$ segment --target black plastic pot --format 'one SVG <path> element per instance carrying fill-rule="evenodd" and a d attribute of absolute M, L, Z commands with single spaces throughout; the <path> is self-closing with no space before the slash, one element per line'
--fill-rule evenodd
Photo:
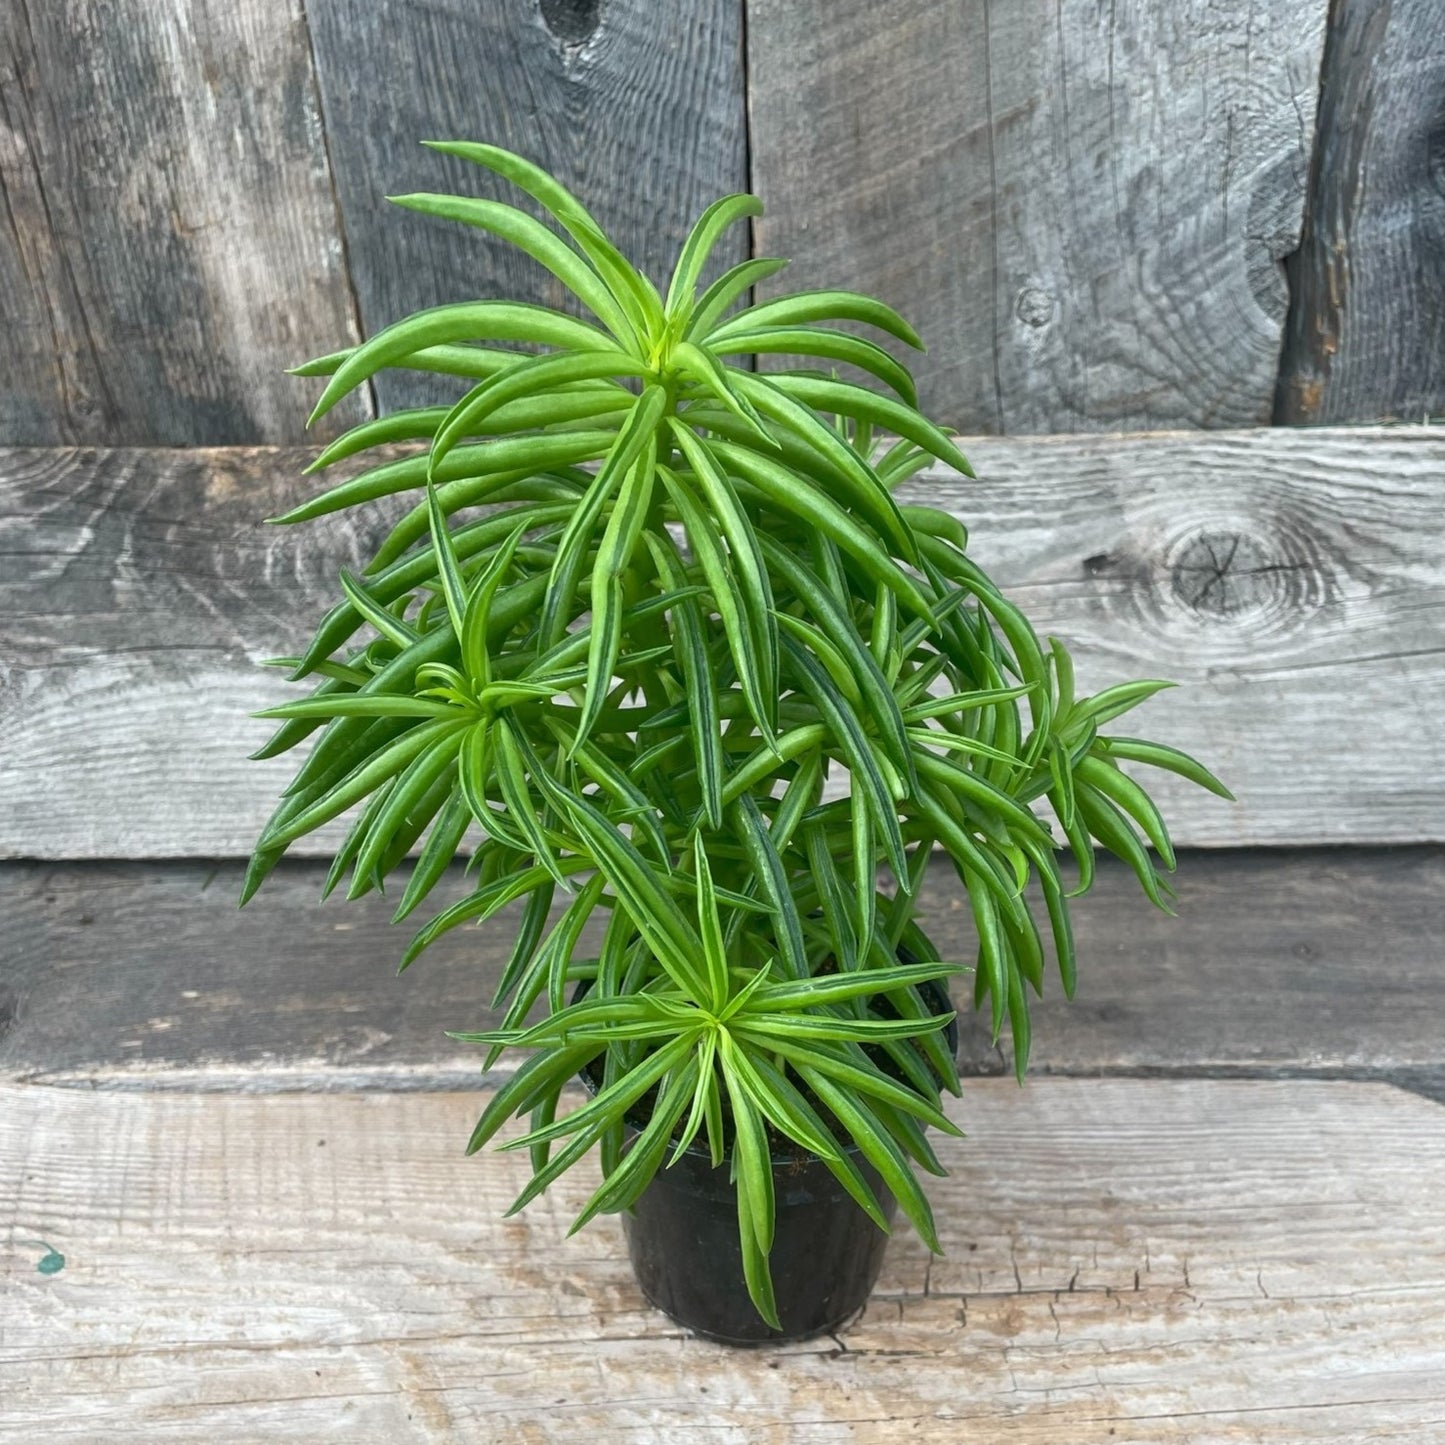
<path fill-rule="evenodd" d="M 774 1159 L 775 1237 L 770 1263 L 781 1330 L 773 1330 L 759 1315 L 746 1289 L 739 1236 L 736 1194 L 726 1162 L 714 1170 L 706 1150 L 689 1149 L 673 1167 L 661 1170 L 622 1221 L 639 1287 L 649 1302 L 688 1328 L 715 1341 L 743 1345 L 804 1338 L 838 1327 L 864 1306 L 881 1272 L 887 1238 L 840 1186 L 817 1157 Z M 854 1152 L 855 1160 L 891 1222 L 897 1205 L 871 1166 Z"/>
<path fill-rule="evenodd" d="M 714 1170 L 707 1148 L 694 1145 L 672 1166 L 659 1171 L 622 1222 L 639 1288 L 651 1304 L 697 1334 L 728 1344 L 751 1345 L 801 1339 L 836 1329 L 863 1308 L 880 1275 L 888 1238 L 858 1206 L 816 1156 L 774 1157 L 775 1234 L 770 1266 L 781 1329 L 775 1331 L 759 1315 L 747 1292 L 739 1237 L 736 1194 L 727 1161 Z M 871 1165 L 855 1149 L 848 1151 L 892 1224 L 897 1204 Z M 935 995 L 940 1013 L 950 1006 L 944 990 L 927 984 L 920 991 Z M 957 1049 L 956 1020 L 946 1033 L 951 1052 Z"/>

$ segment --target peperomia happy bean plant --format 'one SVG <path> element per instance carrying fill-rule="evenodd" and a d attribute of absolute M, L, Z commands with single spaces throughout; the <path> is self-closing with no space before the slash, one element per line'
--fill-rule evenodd
<path fill-rule="evenodd" d="M 357 898 L 405 870 L 396 920 L 413 914 L 459 854 L 468 856 L 472 890 L 416 933 L 402 967 L 446 930 L 522 905 L 497 995 L 501 1027 L 456 1037 L 529 1054 L 481 1115 L 472 1150 L 524 1113 L 533 1172 L 518 1209 L 596 1147 L 603 1179 L 576 1222 L 626 1208 L 680 1152 L 703 1147 L 733 1176 L 747 1287 L 762 1317 L 775 1320 L 768 1262 L 775 1213 L 770 1156 L 781 1143 L 817 1156 L 880 1227 L 886 1220 L 858 1161 L 868 1161 L 930 1248 L 937 1237 L 915 1169 L 941 1172 L 924 1127 L 955 1133 L 939 1094 L 959 1089 L 937 983 L 963 967 L 940 956 L 916 912 L 920 881 L 935 849 L 958 871 L 979 935 L 973 1000 L 1010 1031 L 1020 1077 L 1029 1055 L 1028 990 L 1043 990 L 1046 931 L 1066 994 L 1075 986 L 1068 899 L 1091 886 L 1095 841 L 1127 862 L 1156 905 L 1169 896 L 1147 847 L 1173 869 L 1166 824 L 1122 762 L 1161 766 L 1227 797 L 1212 774 L 1178 751 L 1103 730 L 1165 684 L 1136 681 L 1078 697 L 1068 651 L 1036 633 L 968 555 L 966 529 L 952 514 L 897 499 L 898 485 L 933 460 L 971 476 L 954 442 L 917 410 L 910 372 L 876 343 L 829 323 L 859 322 L 917 348 L 911 327 L 883 303 L 845 291 L 811 291 L 749 306 L 749 292 L 785 263 L 751 259 L 701 286 L 708 257 L 726 228 L 761 212 L 752 196 L 728 196 L 707 208 L 685 242 L 664 297 L 628 263 L 575 198 L 534 164 L 490 145 L 447 143 L 432 148 L 497 173 L 529 196 L 555 225 L 493 200 L 430 194 L 397 197 L 399 205 L 504 237 L 558 278 L 592 319 L 505 300 L 464 301 L 414 314 L 358 346 L 297 368 L 327 380 L 315 417 L 386 366 L 474 382 L 454 404 L 382 416 L 326 447 L 312 471 L 388 443 L 384 460 L 276 520 L 295 523 L 408 492 L 417 497 L 320 625 L 304 656 L 280 660 L 312 695 L 261 714 L 284 722 L 257 757 L 271 757 L 320 734 L 256 845 L 243 902 L 297 838 L 358 809 L 325 884 Z M 1039 804 L 1047 805 L 1081 875 L 1067 891 Z M 584 1072 L 592 1098 L 558 1117 L 564 1088 Z M 746 363 L 765 354 L 808 363 L 763 371 Z M 579 957 L 584 927 L 597 920 L 595 956 Z"/>

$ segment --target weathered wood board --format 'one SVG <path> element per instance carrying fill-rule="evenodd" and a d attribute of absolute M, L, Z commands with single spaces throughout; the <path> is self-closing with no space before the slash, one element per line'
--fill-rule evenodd
<path fill-rule="evenodd" d="M 1012 433 L 1253 424 L 1270 419 L 1287 294 L 1280 262 L 1299 243 L 1328 0 L 1143 3 L 932 3 L 928 0 L 752 0 L 748 7 L 749 87 L 754 186 L 769 209 L 756 228 L 759 250 L 797 261 L 772 287 L 845 284 L 880 295 L 916 323 L 931 351 L 917 366 L 925 406 L 957 430 Z"/>
<path fill-rule="evenodd" d="M 326 343 L 345 346 L 357 336 L 301 0 L 189 0 L 182 6 L 96 0 L 14 0 L 0 9 L 0 355 L 0 444 L 196 445 L 299 441 L 308 407 L 305 388 L 282 371 Z M 322 435 L 368 412 L 364 395 L 340 408 Z"/>
<path fill-rule="evenodd" d="M 0 864 L 0 1077 L 92 1087 L 194 1089 L 475 1088 L 481 1052 L 447 1038 L 446 1030 L 493 1027 L 499 1018 L 488 1006 L 516 934 L 516 912 L 443 935 L 403 979 L 395 967 L 416 923 L 388 928 L 391 904 L 374 898 L 318 904 L 325 870 L 318 861 L 283 865 L 244 912 L 237 915 L 240 863 Z M 1103 860 L 1094 890 L 1073 906 L 1080 963 L 1077 997 L 1066 1003 L 1053 976 L 1032 1006 L 1032 1074 L 1209 1073 L 1391 1080 L 1445 1098 L 1445 849 L 1186 853 L 1177 876 L 1179 917 L 1169 918 L 1148 906 L 1123 865 Z M 935 858 L 921 898 L 921 918 L 946 957 L 971 965 L 976 951 L 970 912 L 951 868 Z M 1001 1072 L 1011 1065 L 967 1007 L 972 985 L 965 975 L 952 988 L 962 1009 L 960 1063 L 969 1072 Z M 469 888 L 458 869 L 437 891 L 438 909 Z"/>
<path fill-rule="evenodd" d="M 1317 146 L 1302 246 L 1289 265 L 1294 294 L 1281 373 L 1277 420 L 1288 422 L 1367 421 L 1390 417 L 1413 421 L 1445 413 L 1445 10 L 1434 0 L 1343 0 L 1334 6 L 1323 76 Z"/>
<path fill-rule="evenodd" d="M 168 1443 L 346 1440 L 362 1445 L 466 1440 L 684 1442 L 1022 1442 L 1112 1445 L 1119 1441 L 1437 1442 L 1445 1418 L 1445 1215 L 1445 1110 L 1386 1086 L 1342 1083 L 1098 1080 L 971 1083 L 951 1110 L 970 1137 L 939 1143 L 953 1177 L 929 1183 L 946 1255 L 932 1261 L 911 1233 L 893 1240 L 878 1293 L 860 1319 L 837 1335 L 782 1348 L 737 1351 L 694 1339 L 643 1304 L 611 1220 L 562 1238 L 596 1179 L 582 1167 L 515 1221 L 498 1218 L 526 1176 L 525 1153 L 466 1160 L 461 1149 L 482 1099 L 464 1095 L 115 1095 L 11 1085 L 0 1088 L 0 1262 L 6 1306 L 0 1345 L 0 1434 L 35 1445 L 86 1438 Z"/>
<path fill-rule="evenodd" d="M 1445 459 L 1433 430 L 1402 428 L 1385 431 L 1276 429 L 1229 435 L 1040 438 L 968 445 L 980 482 L 931 475 L 909 494 L 952 508 L 971 528 L 971 551 L 1025 609 L 1040 634 L 1057 634 L 1079 657 L 1079 687 L 1090 690 L 1128 677 L 1161 676 L 1182 685 L 1114 723 L 1110 731 L 1169 742 L 1199 755 L 1229 783 L 1240 802 L 1227 806 L 1170 777 L 1154 775 L 1161 804 L 1191 844 L 1399 841 L 1445 837 L 1445 811 L 1410 778 L 1445 776 L 1445 637 Z"/>
<path fill-rule="evenodd" d="M 973 550 L 1038 623 L 1072 645 L 1084 686 L 1158 674 L 1187 684 L 1124 721 L 1131 730 L 1196 751 L 1228 780 L 1242 799 L 1236 806 L 1159 780 L 1180 844 L 1418 841 L 1445 838 L 1445 736 L 1435 722 L 1445 713 L 1444 430 L 1409 429 L 966 440 L 982 481 L 932 476 L 909 493 L 953 508 L 973 529 Z M 334 597 L 337 570 L 361 565 L 382 516 L 274 530 L 259 522 L 318 485 L 299 476 L 304 453 L 255 449 L 185 452 L 0 451 L 0 659 L 0 856 L 69 857 L 235 856 L 247 852 L 289 773 L 286 758 L 262 765 L 245 761 L 268 733 L 248 712 L 283 697 L 287 685 L 254 663 L 298 648 Z"/>
<path fill-rule="evenodd" d="M 360 570 L 374 549 L 381 512 L 328 519 L 297 531 L 262 523 L 318 488 L 299 474 L 314 453 L 283 449 L 173 451 L 44 451 L 0 453 L 0 610 L 0 828 L 6 836 L 0 854 L 114 856 L 243 853 L 287 779 L 286 765 L 247 763 L 273 726 L 248 716 L 288 692 L 280 673 L 256 666 L 263 658 L 293 653 L 337 595 L 339 569 Z"/>
<path fill-rule="evenodd" d="M 560 284 L 533 261 L 489 236 L 388 206 L 384 195 L 429 190 L 486 195 L 531 207 L 532 203 L 484 170 L 421 150 L 425 139 L 485 141 L 519 151 L 547 168 L 580 197 L 627 256 L 664 284 L 689 225 L 719 195 L 747 189 L 741 0 L 697 0 L 685 5 L 655 5 L 642 0 L 544 0 L 541 4 L 433 5 L 420 12 L 410 0 L 308 0 L 327 130 L 361 315 L 370 333 L 423 306 L 496 295 L 555 306 L 565 301 Z M 447 395 L 444 379 L 388 372 L 375 381 L 382 410 L 435 403 Z M 716 270 L 748 254 L 745 225 L 719 246 Z"/>

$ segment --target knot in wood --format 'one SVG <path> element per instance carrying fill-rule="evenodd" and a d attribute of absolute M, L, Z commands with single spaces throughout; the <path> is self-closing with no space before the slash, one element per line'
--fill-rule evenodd
<path fill-rule="evenodd" d="M 561 43 L 570 47 L 582 47 L 593 37 L 600 25 L 601 0 L 540 0 L 540 10 L 543 21 L 550 34 Z"/>
<path fill-rule="evenodd" d="M 1241 530 L 1222 529 L 1197 532 L 1176 546 L 1170 568 L 1171 590 L 1189 611 L 1209 619 L 1239 621 L 1260 619 L 1261 613 L 1283 621 L 1313 612 L 1323 601 L 1327 589 L 1324 575 L 1305 535 L 1293 533 L 1264 536 Z"/>
<path fill-rule="evenodd" d="M 1020 321 L 1033 328 L 1041 328 L 1049 324 L 1053 318 L 1055 307 L 1055 299 L 1048 291 L 1036 286 L 1027 286 L 1019 292 L 1016 302 L 1015 311 Z"/>

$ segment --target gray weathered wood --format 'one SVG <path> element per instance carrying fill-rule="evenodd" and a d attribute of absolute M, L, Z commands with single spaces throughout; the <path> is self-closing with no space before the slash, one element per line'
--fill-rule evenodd
<path fill-rule="evenodd" d="M 371 332 L 421 307 L 482 296 L 502 296 L 556 306 L 564 301 L 560 284 L 529 259 L 485 234 L 388 207 L 383 195 L 419 191 L 484 194 L 528 206 L 533 204 L 486 171 L 421 150 L 423 139 L 478 140 L 513 149 L 546 166 L 588 206 L 627 256 L 664 283 L 691 221 L 718 195 L 747 188 L 740 0 L 697 0 L 685 5 L 654 5 L 642 0 L 547 0 L 522 4 L 437 4 L 420 13 L 410 0 L 308 0 L 330 146 L 363 322 Z M 442 379 L 389 372 L 375 382 L 382 409 L 434 403 L 448 394 Z M 746 256 L 747 230 L 742 226 L 718 248 L 719 267 Z"/>
<path fill-rule="evenodd" d="M 1289 263 L 1294 295 L 1281 374 L 1278 419 L 1290 422 L 1343 422 L 1398 417 L 1411 421 L 1445 412 L 1445 10 L 1434 0 L 1343 0 L 1335 5 L 1324 65 L 1318 139 L 1301 253 Z"/>
<path fill-rule="evenodd" d="M 966 441 L 983 480 L 929 479 L 910 492 L 954 508 L 973 528 L 973 551 L 1046 630 L 1075 648 L 1084 686 L 1158 674 L 1186 683 L 1125 721 L 1129 729 L 1199 752 L 1241 795 L 1237 806 L 1158 780 L 1181 844 L 1419 841 L 1444 838 L 1445 658 L 1440 641 L 1445 610 L 1445 431 L 1396 429 Z M 286 694 L 280 675 L 255 670 L 256 659 L 297 649 L 334 598 L 337 569 L 364 561 L 381 516 L 271 530 L 258 522 L 319 485 L 299 476 L 303 453 L 260 449 L 199 452 L 0 451 L 0 660 L 0 857 L 234 856 L 247 852 L 288 774 L 288 761 L 246 762 L 268 730 L 246 714 Z"/>
<path fill-rule="evenodd" d="M 931 350 L 917 365 L 924 404 L 958 430 L 1010 433 L 1180 426 L 1225 427 L 1269 420 L 1287 295 L 1279 260 L 1298 245 L 1328 0 L 1108 4 L 1063 0 L 1058 5 L 855 0 L 751 0 L 747 11 L 754 185 L 769 209 L 757 228 L 759 249 L 798 263 L 769 286 L 844 284 L 879 294 L 914 320 Z"/>
<path fill-rule="evenodd" d="M 136 0 L 13 0 L 0 10 L 0 425 L 0 444 L 78 443 L 192 445 L 300 440 L 307 409 L 305 388 L 282 371 L 325 345 L 345 345 L 357 336 L 300 0 L 194 0 L 170 7 Z M 324 430 L 364 415 L 368 402 L 350 401 Z"/>
<path fill-rule="evenodd" d="M 247 715 L 290 692 L 277 672 L 255 666 L 263 658 L 294 653 L 336 596 L 339 568 L 361 569 L 374 550 L 385 508 L 328 519 L 295 531 L 262 524 L 318 488 L 299 474 L 313 453 L 296 450 L 70 451 L 58 449 L 0 453 L 0 661 L 0 854 L 119 856 L 245 852 L 288 775 L 287 762 L 246 762 L 272 726 Z"/>
<path fill-rule="evenodd" d="M 1445 1325 L 1437 1300 L 1445 1282 L 1445 1110 L 1382 1085 L 1262 1082 L 1095 1080 L 973 1083 L 951 1110 L 970 1137 L 937 1141 L 951 1178 L 928 1181 L 945 1256 L 934 1261 L 908 1232 L 891 1242 L 879 1290 L 861 1318 L 835 1336 L 775 1349 L 735 1350 L 693 1339 L 643 1304 L 611 1220 L 564 1239 L 596 1176 L 582 1165 L 514 1221 L 498 1217 L 526 1177 L 526 1152 L 465 1159 L 461 1148 L 482 1100 L 468 1095 L 201 1096 L 96 1094 L 13 1085 L 0 1088 L 0 1273 L 7 1308 L 0 1350 L 0 1434 L 33 1445 L 87 1438 L 172 1443 L 345 1440 L 361 1445 L 466 1441 L 780 1442 L 887 1445 L 904 1438 L 960 1445 L 1118 1445 L 1118 1441 L 1435 1443 L 1445 1416 Z M 36 1268 L 51 1248 L 65 1258 L 58 1273 Z"/>
<path fill-rule="evenodd" d="M 1128 677 L 1159 676 L 1182 684 L 1111 726 L 1113 732 L 1165 741 L 1194 752 L 1225 778 L 1240 800 L 1229 806 L 1167 776 L 1151 775 L 1165 812 L 1191 844 L 1399 841 L 1445 838 L 1443 799 L 1418 781 L 1445 775 L 1445 569 L 1445 453 L 1438 428 L 1378 431 L 1263 430 L 1250 433 L 980 441 L 965 445 L 981 476 L 977 482 L 936 475 L 910 492 L 953 509 L 971 527 L 971 552 L 1021 603 L 1041 635 L 1058 634 L 1079 657 L 1079 685 L 1088 691 Z"/>
<path fill-rule="evenodd" d="M 240 863 L 0 864 L 0 916 L 6 920 L 0 983 L 0 1076 L 101 1087 L 294 1089 L 474 1087 L 480 1052 L 446 1038 L 446 1030 L 490 1027 L 497 1019 L 487 1006 L 515 937 L 516 913 L 444 935 L 401 980 L 394 969 L 415 922 L 389 929 L 390 904 L 375 898 L 318 905 L 325 869 L 315 862 L 284 865 L 243 913 L 236 913 Z M 1417 849 L 1186 853 L 1178 875 L 1179 917 L 1170 919 L 1147 906 L 1124 867 L 1105 861 L 1093 892 L 1073 905 L 1080 961 L 1078 995 L 1067 1004 L 1054 977 L 1034 1005 L 1034 1074 L 1216 1072 L 1387 1079 L 1445 1093 L 1445 850 Z M 926 880 L 920 916 L 946 956 L 970 963 L 976 954 L 970 914 L 951 868 L 937 857 Z M 970 986 L 965 978 L 953 990 L 963 1007 L 961 1062 L 970 1072 L 1003 1070 L 1007 1061 L 967 1009 Z M 437 890 L 437 908 L 467 891 L 459 872 Z"/>

